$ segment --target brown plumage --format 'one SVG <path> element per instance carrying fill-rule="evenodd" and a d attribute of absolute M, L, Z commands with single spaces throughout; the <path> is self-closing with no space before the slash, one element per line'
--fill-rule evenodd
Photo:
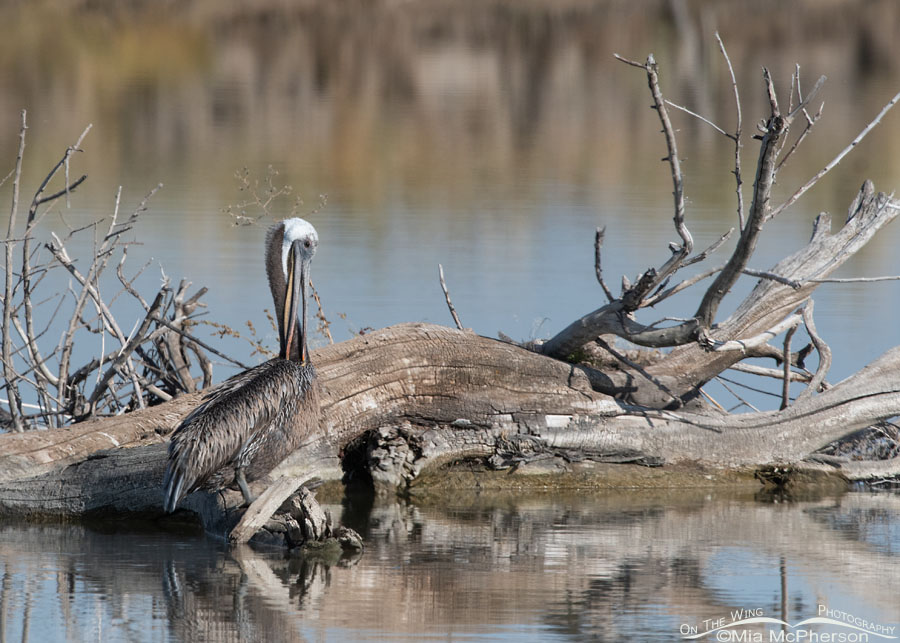
<path fill-rule="evenodd" d="M 318 428 L 319 403 L 315 369 L 309 361 L 306 343 L 306 291 L 310 263 L 318 242 L 317 233 L 307 221 L 294 218 L 271 227 L 266 238 L 266 269 L 278 321 L 280 341 L 280 356 L 232 377 L 203 398 L 201 404 L 185 417 L 173 434 L 169 446 L 169 458 L 164 483 L 166 512 L 172 512 L 182 498 L 197 489 L 216 491 L 237 485 L 248 504 L 253 500 L 246 483 L 264 476 Z M 302 306 L 302 315 L 297 315 L 297 308 Z"/>

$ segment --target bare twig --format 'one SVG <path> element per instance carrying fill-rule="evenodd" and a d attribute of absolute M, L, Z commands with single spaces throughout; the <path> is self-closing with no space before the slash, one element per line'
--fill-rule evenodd
<path fill-rule="evenodd" d="M 647 64 L 639 62 L 634 60 L 628 59 L 614 52 L 614 57 L 624 63 L 638 68 L 646 70 Z"/>
<path fill-rule="evenodd" d="M 70 207 L 69 198 L 69 192 L 70 188 L 68 187 L 70 183 L 69 176 L 69 157 L 72 151 L 81 151 L 80 146 L 84 138 L 92 127 L 92 124 L 89 124 L 76 142 L 75 145 L 70 148 L 65 157 L 65 182 L 67 186 L 65 194 L 66 194 L 66 208 Z M 78 182 L 82 181 L 87 177 L 83 176 Z"/>
<path fill-rule="evenodd" d="M 778 398 L 780 400 L 781 396 L 780 391 L 778 394 L 771 391 L 749 385 L 748 384 L 731 379 L 720 374 L 716 378 L 721 382 L 726 382 L 750 391 L 770 397 Z M 759 410 L 752 406 L 747 404 L 755 410 Z"/>
<path fill-rule="evenodd" d="M 742 397 L 729 386 L 726 379 L 718 375 L 715 379 L 724 388 L 739 401 L 739 404 L 728 411 L 733 410 L 742 406 L 746 406 L 756 412 L 760 410 Z"/>
<path fill-rule="evenodd" d="M 227 361 L 236 366 L 245 370 L 251 367 L 239 361 L 220 352 L 204 342 L 165 319 L 159 316 L 155 316 L 153 320 L 166 327 L 200 346 L 205 350 Z"/>
<path fill-rule="evenodd" d="M 737 209 L 739 229 L 743 230 L 745 224 L 744 217 L 744 208 L 742 188 L 743 184 L 741 171 L 742 129 L 742 111 L 738 87 L 733 67 L 723 42 L 717 31 L 715 36 L 721 52 L 726 62 L 728 68 L 735 100 L 736 116 L 736 125 L 734 134 L 729 136 L 735 142 L 735 150 L 734 155 L 735 159 L 733 172 L 736 182 Z"/>
<path fill-rule="evenodd" d="M 648 83 L 657 113 L 662 125 L 668 153 L 663 160 L 668 161 L 671 171 L 675 211 L 673 219 L 676 231 L 683 242 L 673 250 L 672 257 L 653 275 L 646 292 L 651 292 L 670 277 L 676 271 L 682 267 L 684 259 L 689 255 L 693 248 L 693 239 L 685 223 L 685 210 L 683 180 L 674 129 L 669 118 L 667 107 L 659 86 L 658 66 L 652 54 L 648 56 L 646 63 L 641 64 L 614 54 L 617 59 L 630 65 L 643 68 L 647 75 Z"/>
<path fill-rule="evenodd" d="M 719 272 L 725 265 L 721 265 L 698 274 L 682 281 L 677 284 L 650 297 L 644 302 L 646 306 L 653 306 L 687 288 Z"/>
<path fill-rule="evenodd" d="M 796 93 L 798 101 L 798 105 L 802 100 L 802 93 L 800 85 L 800 64 L 795 62 L 795 70 L 791 77 L 791 83 L 789 99 L 789 112 L 792 112 L 794 108 L 794 94 Z"/>
<path fill-rule="evenodd" d="M 791 371 L 791 340 L 798 326 L 792 326 L 787 330 L 784 341 L 783 348 L 783 374 L 782 399 L 780 409 L 782 410 L 786 409 L 790 401 L 789 395 L 790 391 Z"/>
<path fill-rule="evenodd" d="M 782 364 L 784 357 L 782 349 L 768 344 L 761 344 L 753 347 L 745 354 L 749 357 L 768 358 L 773 359 L 778 365 Z M 798 368 L 804 369 L 803 363 L 805 359 L 814 349 L 813 344 L 807 344 L 804 348 L 791 354 L 791 364 Z M 777 377 L 781 378 L 782 374 L 779 369 Z"/>
<path fill-rule="evenodd" d="M 666 99 L 665 103 L 669 106 L 679 110 L 709 125 L 721 134 L 729 138 L 734 137 L 710 120 L 695 112 L 683 106 Z"/>
<path fill-rule="evenodd" d="M 826 78 L 825 76 L 820 76 L 817 80 L 812 90 L 804 97 L 801 96 L 799 90 L 799 65 L 797 68 L 797 79 L 798 97 L 799 101 L 797 106 L 790 110 L 787 118 L 792 121 L 798 113 L 804 112 L 808 121 L 809 120 L 809 116 L 806 110 L 807 106 L 815 97 L 824 85 Z"/>
<path fill-rule="evenodd" d="M 803 319 L 808 334 L 819 355 L 818 363 L 815 374 L 810 381 L 808 386 L 798 395 L 798 400 L 807 398 L 818 392 L 825 382 L 825 378 L 830 367 L 832 359 L 832 354 L 830 348 L 819 335 L 815 326 L 813 315 L 814 303 L 810 298 L 803 310 Z"/>
<path fill-rule="evenodd" d="M 896 93 L 893 97 L 882 109 L 874 119 L 868 123 L 856 138 L 840 152 L 836 157 L 792 194 L 785 202 L 772 210 L 766 219 L 772 219 L 794 203 L 823 177 L 829 172 L 857 145 L 862 141 L 875 126 L 879 124 L 884 115 L 900 100 L 900 93 Z"/>
<path fill-rule="evenodd" d="M 727 413 L 727 410 L 717 401 L 708 393 L 701 387 L 697 390 L 699 390 L 700 394 L 708 400 L 712 404 L 717 408 L 724 413 Z"/>
<path fill-rule="evenodd" d="M 820 77 L 811 94 L 805 100 L 803 97 L 800 79 L 800 68 L 799 64 L 795 64 L 795 71 L 792 77 L 790 103 L 790 114 L 788 118 L 792 120 L 796 113 L 802 112 L 806 120 L 806 126 L 786 154 L 782 156 L 777 168 L 779 171 L 796 150 L 811 130 L 815 123 L 821 116 L 824 107 L 824 103 L 822 103 L 815 117 L 810 117 L 806 105 L 810 101 L 814 94 L 818 92 L 824 82 L 825 77 Z M 793 104 L 793 97 L 796 91 L 798 103 L 796 109 Z M 782 150 L 786 143 L 787 139 L 782 142 Z"/>
<path fill-rule="evenodd" d="M 33 319 L 31 245 L 34 229 L 38 221 L 37 211 L 41 204 L 50 202 L 64 195 L 68 198 L 68 194 L 79 186 L 87 177 L 83 176 L 72 184 L 68 184 L 68 160 L 73 151 L 78 150 L 81 143 L 91 128 L 89 124 L 79 137 L 74 146 L 70 146 L 59 161 L 46 176 L 35 193 L 28 211 L 22 249 L 22 264 L 21 273 L 22 299 L 24 310 L 26 337 L 25 343 L 28 349 L 31 363 L 35 366 L 35 379 L 38 397 L 46 403 L 49 399 L 48 386 L 59 387 L 59 378 L 50 371 L 37 345 Z M 66 170 L 66 188 L 48 196 L 43 196 L 43 192 L 56 173 L 64 166 Z"/>
<path fill-rule="evenodd" d="M 127 231 L 127 228 L 133 224 L 143 212 L 147 210 L 149 201 L 153 198 L 158 191 L 163 188 L 163 183 L 158 183 L 155 187 L 150 190 L 142 199 L 138 205 L 134 210 L 127 221 L 123 225 L 122 229 L 115 231 L 115 235 L 120 235 Z"/>
<path fill-rule="evenodd" d="M 1 189 L 3 185 L 5 185 L 8 180 L 14 176 L 15 172 L 15 166 L 6 176 L 1 179 L 0 180 L 0 187 Z M 3 401 L 4 403 L 8 403 L 8 401 Z"/>
<path fill-rule="evenodd" d="M 190 370 L 191 363 L 190 358 L 183 349 L 185 348 L 180 336 L 172 333 L 166 333 L 159 345 L 160 350 L 165 353 L 167 361 L 172 367 L 172 375 L 179 384 L 180 389 L 186 392 L 194 392 L 196 388 Z M 173 297 L 172 304 L 174 309 L 171 324 L 177 328 L 183 328 L 190 312 L 184 300 L 189 283 L 183 279 Z"/>
<path fill-rule="evenodd" d="M 746 364 L 739 362 L 730 366 L 728 370 L 732 370 L 758 376 L 784 380 L 784 368 L 779 369 L 764 367 L 752 364 Z M 790 380 L 796 382 L 810 382 L 811 376 L 809 373 L 790 370 Z"/>
<path fill-rule="evenodd" d="M 89 124 L 83 131 L 76 142 L 74 146 L 68 147 L 62 158 L 51 170 L 42 182 L 35 194 L 29 214 L 29 219 L 33 219 L 35 215 L 37 207 L 43 203 L 47 202 L 68 194 L 68 192 L 78 186 L 85 180 L 84 176 L 79 179 L 72 185 L 69 184 L 68 177 L 68 160 L 72 153 L 79 150 L 79 146 L 93 125 Z M 59 170 L 64 167 L 66 168 L 66 185 L 65 189 L 48 197 L 41 197 L 44 191 L 49 183 Z"/>
<path fill-rule="evenodd" d="M 830 283 L 840 284 L 849 283 L 870 283 L 886 281 L 893 281 L 900 280 L 900 275 L 889 275 L 891 276 L 867 277 L 843 278 L 824 278 L 820 279 L 816 278 L 806 279 L 801 282 L 804 283 L 821 283 L 819 284 Z"/>
<path fill-rule="evenodd" d="M 601 250 L 605 234 L 605 226 L 597 228 L 595 233 L 594 254 L 595 274 L 598 282 L 606 295 L 609 302 L 613 302 L 615 298 L 608 286 L 606 284 L 602 276 Z"/>
<path fill-rule="evenodd" d="M 83 175 L 71 184 L 68 183 L 62 190 L 47 196 L 43 196 L 35 199 L 34 204 L 35 208 L 45 203 L 50 202 L 64 196 L 68 198 L 70 193 L 83 183 L 87 179 L 87 175 Z"/>
<path fill-rule="evenodd" d="M 439 280 L 451 315 L 456 325 L 457 329 L 464 330 L 464 328 L 452 303 L 448 289 L 445 282 L 442 265 L 439 263 Z"/>
<path fill-rule="evenodd" d="M 725 265 L 722 265 L 694 276 L 679 283 L 672 287 L 665 290 L 659 290 L 651 296 L 646 298 L 642 303 L 641 307 L 645 307 L 654 306 L 664 300 L 692 285 L 717 273 L 723 269 Z M 683 268 L 705 260 L 711 254 L 717 250 L 730 237 L 734 230 L 732 227 L 717 240 L 704 250 L 696 255 L 684 261 Z"/>
<path fill-rule="evenodd" d="M 781 333 L 796 327 L 802 320 L 801 316 L 797 314 L 793 314 L 769 329 L 755 336 L 742 340 L 731 340 L 724 342 L 714 344 L 709 348 L 715 352 L 732 351 L 740 351 L 744 353 L 748 353 L 754 348 L 763 345 Z"/>
<path fill-rule="evenodd" d="M 792 279 L 766 271 L 760 271 L 748 268 L 744 268 L 742 273 L 747 275 L 778 282 L 791 287 L 796 290 L 802 287 L 802 283 Z"/>
<path fill-rule="evenodd" d="M 5 247 L 5 281 L 2 331 L 3 339 L 2 343 L 3 369 L 9 401 L 9 410 L 15 431 L 20 432 L 24 430 L 22 419 L 22 402 L 16 381 L 12 360 L 12 348 L 10 326 L 12 308 L 13 286 L 13 256 L 14 244 L 8 242 Z M 13 183 L 13 193 L 8 226 L 7 239 L 13 238 L 19 199 L 20 185 L 25 144 L 25 135 L 27 128 L 26 111 L 22 109 L 18 152 Z"/>
<path fill-rule="evenodd" d="M 211 361 L 200 348 L 200 347 L 192 342 L 186 342 L 185 348 L 193 353 L 197 359 L 203 378 L 201 384 L 201 388 L 207 388 L 213 384 L 213 369 Z"/>
<path fill-rule="evenodd" d="M 126 279 L 123 272 L 123 268 L 127 255 L 127 245 L 122 250 L 122 255 L 116 269 L 118 279 L 128 293 L 132 295 L 141 305 L 145 310 L 149 310 L 149 305 L 133 286 L 134 281 L 150 264 L 150 260 L 145 264 L 131 280 Z"/>
<path fill-rule="evenodd" d="M 803 110 L 807 118 L 807 123 L 804 129 L 789 149 L 782 157 L 778 164 L 777 169 L 781 169 L 803 141 L 812 129 L 815 124 L 822 116 L 824 108 L 824 103 L 822 103 L 815 115 L 811 117 Z"/>
<path fill-rule="evenodd" d="M 730 228 L 708 247 L 696 255 L 687 259 L 683 265 L 685 267 L 704 261 L 708 256 L 718 250 L 730 237 L 734 230 L 734 228 Z"/>
<path fill-rule="evenodd" d="M 146 383 L 145 388 L 148 392 L 157 397 L 162 401 L 169 401 L 173 399 L 173 396 L 157 387 L 156 385 L 150 383 Z"/>

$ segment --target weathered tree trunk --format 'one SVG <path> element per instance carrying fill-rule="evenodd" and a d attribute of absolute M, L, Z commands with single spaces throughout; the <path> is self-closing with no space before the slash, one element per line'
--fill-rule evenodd
<path fill-rule="evenodd" d="M 627 405 L 592 389 L 583 368 L 544 357 L 514 345 L 439 326 L 407 323 L 315 351 L 322 387 L 322 431 L 312 443 L 301 446 L 274 474 L 335 479 L 341 475 L 340 454 L 353 440 L 368 431 L 393 425 L 411 447 L 399 476 L 409 479 L 427 468 L 468 457 L 505 459 L 514 454 L 543 451 L 589 459 L 654 464 L 698 463 L 710 467 L 744 467 L 798 463 L 815 450 L 853 430 L 900 412 L 900 348 L 894 349 L 857 374 L 825 392 L 778 412 L 731 415 L 683 410 L 661 411 Z M 0 435 L 3 454 L 0 458 L 0 513 L 76 516 L 109 512 L 162 512 L 161 480 L 165 462 L 165 436 L 197 399 L 189 396 L 128 416 L 88 422 L 68 430 Z M 216 495 L 196 493 L 184 505 L 200 514 L 208 528 L 222 532 L 230 525 Z"/>

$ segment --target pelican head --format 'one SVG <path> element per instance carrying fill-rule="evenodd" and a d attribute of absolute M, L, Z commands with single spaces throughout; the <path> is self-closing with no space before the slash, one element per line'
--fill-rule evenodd
<path fill-rule="evenodd" d="M 267 246 L 267 265 L 271 290 L 275 300 L 280 332 L 280 357 L 287 359 L 297 359 L 301 362 L 308 361 L 307 334 L 307 294 L 311 261 L 317 249 L 318 237 L 316 230 L 309 222 L 300 218 L 292 218 L 275 225 L 270 231 Z M 273 264 L 277 261 L 280 272 Z M 298 317 L 298 307 L 301 313 Z"/>

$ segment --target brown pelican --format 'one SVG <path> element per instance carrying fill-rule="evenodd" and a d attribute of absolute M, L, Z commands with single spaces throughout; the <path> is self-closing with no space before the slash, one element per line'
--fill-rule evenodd
<path fill-rule="evenodd" d="M 165 511 L 172 512 L 183 497 L 197 489 L 217 491 L 237 485 L 248 505 L 253 499 L 246 482 L 264 476 L 317 428 L 319 407 L 315 370 L 309 360 L 307 344 L 307 286 L 311 261 L 318 245 L 318 236 L 312 225 L 300 218 L 291 218 L 271 227 L 266 236 L 265 264 L 278 322 L 280 345 L 279 357 L 232 377 L 203 398 L 200 405 L 184 418 L 172 435 L 168 451 L 168 463 L 164 481 Z M 298 318 L 298 306 L 303 314 Z"/>

